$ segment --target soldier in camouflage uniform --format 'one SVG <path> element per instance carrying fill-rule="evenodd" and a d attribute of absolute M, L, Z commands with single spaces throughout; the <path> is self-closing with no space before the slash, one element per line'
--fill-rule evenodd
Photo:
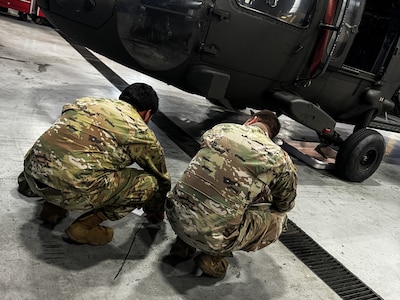
<path fill-rule="evenodd" d="M 171 186 L 170 177 L 166 169 L 164 151 L 154 133 L 147 125 L 151 117 L 158 109 L 158 97 L 153 88 L 143 83 L 136 83 L 127 87 L 121 94 L 119 100 L 88 98 L 82 98 L 64 106 L 61 117 L 39 138 L 25 156 L 24 163 L 24 170 L 19 177 L 19 191 L 28 196 L 42 196 L 45 200 L 38 218 L 54 226 L 64 218 L 69 210 L 89 210 L 65 230 L 71 241 L 81 244 L 102 245 L 108 243 L 113 238 L 113 229 L 99 225 L 106 220 L 119 220 L 136 208 L 143 208 L 151 221 L 163 221 L 165 197 Z"/>
<path fill-rule="evenodd" d="M 199 267 L 204 273 L 214 277 L 224 276 L 228 266 L 227 256 L 231 256 L 234 250 L 255 251 L 265 247 L 277 240 L 286 222 L 286 213 L 294 207 L 296 194 L 297 182 L 296 168 L 288 154 L 272 141 L 280 129 L 280 124 L 275 114 L 267 110 L 263 110 L 254 115 L 242 125 L 229 123 L 217 125 L 202 135 L 202 147 L 192 160 L 179 181 L 167 196 L 166 211 L 169 222 L 178 237 L 170 252 L 173 255 L 183 258 L 195 257 L 196 248 L 204 252 L 194 259 Z"/>

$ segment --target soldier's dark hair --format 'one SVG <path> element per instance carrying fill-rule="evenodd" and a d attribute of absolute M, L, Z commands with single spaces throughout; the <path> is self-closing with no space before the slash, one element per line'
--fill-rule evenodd
<path fill-rule="evenodd" d="M 252 116 L 257 116 L 259 121 L 263 123 L 268 126 L 270 132 L 270 136 L 271 140 L 273 138 L 279 133 L 281 126 L 280 122 L 276 115 L 272 111 L 266 110 L 262 110 L 256 113 Z"/>
<path fill-rule="evenodd" d="M 119 99 L 124 101 L 130 104 L 135 107 L 137 111 L 144 111 L 151 110 L 152 115 L 158 111 L 159 101 L 157 94 L 151 86 L 144 83 L 134 83 L 125 88 L 120 95 Z"/>

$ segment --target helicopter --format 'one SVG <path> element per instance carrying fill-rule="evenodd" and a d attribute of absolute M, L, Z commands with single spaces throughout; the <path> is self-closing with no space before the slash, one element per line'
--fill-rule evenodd
<path fill-rule="evenodd" d="M 319 141 L 317 152 L 329 146 L 337 150 L 334 164 L 339 176 L 348 181 L 361 182 L 370 177 L 379 167 L 385 151 L 385 141 L 381 133 L 368 127 L 378 116 L 384 116 L 383 122 L 388 121 L 388 115 L 399 116 L 400 104 L 400 66 L 399 45 L 400 23 L 400 0 L 344 0 L 67 0 L 38 0 L 39 5 L 50 23 L 78 43 L 119 63 L 185 91 L 203 96 L 212 102 L 234 109 L 252 108 L 273 110 L 279 115 L 283 114 L 315 131 Z M 336 121 L 354 125 L 353 132 L 344 140 L 336 130 Z"/>

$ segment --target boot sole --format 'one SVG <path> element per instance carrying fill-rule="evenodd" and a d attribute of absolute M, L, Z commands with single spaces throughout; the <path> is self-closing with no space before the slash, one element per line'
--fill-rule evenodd
<path fill-rule="evenodd" d="M 76 244 L 81 245 L 86 244 L 94 246 L 99 246 L 108 244 L 112 239 L 113 238 L 113 234 L 111 234 L 111 238 L 107 240 L 108 241 L 102 243 L 100 242 L 92 242 L 85 239 L 78 239 L 75 237 L 74 236 L 72 232 L 70 227 L 69 226 L 66 230 L 65 228 L 65 233 L 66 233 L 69 239 L 71 244 Z"/>

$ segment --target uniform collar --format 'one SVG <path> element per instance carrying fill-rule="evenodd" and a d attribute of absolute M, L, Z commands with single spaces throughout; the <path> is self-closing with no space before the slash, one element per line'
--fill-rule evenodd
<path fill-rule="evenodd" d="M 265 135 L 269 136 L 269 132 L 268 127 L 264 125 L 264 124 L 260 122 L 255 122 L 257 123 L 254 123 L 248 126 L 254 126 L 259 128 L 264 131 Z"/>

